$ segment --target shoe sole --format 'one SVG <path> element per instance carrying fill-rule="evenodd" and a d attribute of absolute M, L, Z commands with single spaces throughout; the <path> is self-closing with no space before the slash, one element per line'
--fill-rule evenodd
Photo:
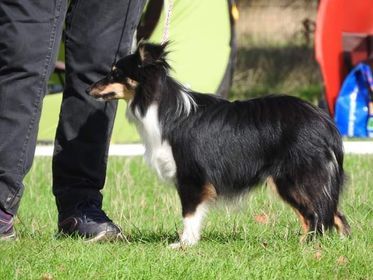
<path fill-rule="evenodd" d="M 127 240 L 121 232 L 117 233 L 105 231 L 103 231 L 95 236 L 84 240 L 85 243 L 93 243 L 108 242 L 123 241 Z"/>
<path fill-rule="evenodd" d="M 1 235 L 0 237 L 0 241 L 12 241 L 16 240 L 16 234 L 14 231 L 9 234 L 5 235 Z"/>
<path fill-rule="evenodd" d="M 55 238 L 58 239 L 71 238 L 82 239 L 83 242 L 88 243 L 110 242 L 121 241 L 126 241 L 128 242 L 127 238 L 121 232 L 103 231 L 94 236 L 89 237 L 85 236 L 82 236 L 75 232 L 76 233 L 68 233 L 60 232 L 56 233 Z"/>

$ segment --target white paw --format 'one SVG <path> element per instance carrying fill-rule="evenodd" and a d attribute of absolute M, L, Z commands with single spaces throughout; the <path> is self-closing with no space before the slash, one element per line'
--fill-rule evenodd
<path fill-rule="evenodd" d="M 169 245 L 169 249 L 170 248 L 174 250 L 177 250 L 182 249 L 186 246 L 184 245 L 180 242 L 175 242 L 177 243 L 173 243 Z"/>
<path fill-rule="evenodd" d="M 186 241 L 181 241 L 179 242 L 173 243 L 169 245 L 169 248 L 176 250 L 182 250 L 195 245 L 197 244 L 197 241 L 190 242 Z"/>

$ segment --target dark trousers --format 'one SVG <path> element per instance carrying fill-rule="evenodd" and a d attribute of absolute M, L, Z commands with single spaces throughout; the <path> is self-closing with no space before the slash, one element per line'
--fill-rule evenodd
<path fill-rule="evenodd" d="M 68 0 L 43 0 L 35 1 L 13 0 L 1 0 L 0 5 L 0 208 L 13 214 L 17 212 L 24 188 L 23 180 L 30 168 L 33 160 L 43 97 L 46 95 L 47 83 L 54 66 L 65 21 L 66 75 L 66 86 L 64 90 L 59 122 L 56 134 L 53 162 L 53 190 L 60 215 L 68 215 L 79 202 L 92 199 L 102 203 L 101 191 L 105 181 L 108 148 L 117 104 L 113 102 L 99 103 L 85 93 L 85 89 L 93 82 L 101 78 L 109 71 L 118 47 L 127 9 L 128 15 L 120 48 L 119 57 L 127 54 L 131 47 L 133 34 L 137 26 L 145 0 L 72 0 L 69 8 L 67 7 Z"/>

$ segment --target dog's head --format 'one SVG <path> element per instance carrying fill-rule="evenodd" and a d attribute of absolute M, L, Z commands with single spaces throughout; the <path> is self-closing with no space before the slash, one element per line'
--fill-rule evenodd
<path fill-rule="evenodd" d="M 94 83 L 87 89 L 87 93 L 99 100 L 107 101 L 117 99 L 124 99 L 127 101 L 132 100 L 139 85 L 145 82 L 151 83 L 157 80 L 157 76 L 161 73 L 167 74 L 169 67 L 168 63 L 166 61 L 166 50 L 167 43 L 160 45 L 141 42 L 139 45 L 135 53 L 122 58 L 116 63 L 108 74 L 102 79 Z"/>

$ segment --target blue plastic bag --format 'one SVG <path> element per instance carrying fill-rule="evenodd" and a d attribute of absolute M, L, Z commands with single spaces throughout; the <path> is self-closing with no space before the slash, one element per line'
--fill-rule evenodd
<path fill-rule="evenodd" d="M 343 83 L 343 84 L 336 102 L 334 119 L 339 130 L 342 136 L 355 137 L 367 137 L 367 128 L 369 93 L 369 84 L 372 80 L 372 72 L 370 66 L 361 62 L 350 72 Z"/>

